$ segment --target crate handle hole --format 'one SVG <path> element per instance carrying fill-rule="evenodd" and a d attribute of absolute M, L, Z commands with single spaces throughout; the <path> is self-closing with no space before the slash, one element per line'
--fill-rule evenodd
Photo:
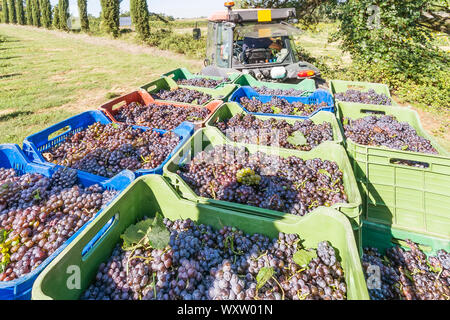
<path fill-rule="evenodd" d="M 413 167 L 419 168 L 426 169 L 430 167 L 429 163 L 418 161 L 408 160 L 404 159 L 392 158 L 394 159 L 390 159 L 390 164 L 400 165 L 404 166 Z"/>
<path fill-rule="evenodd" d="M 157 89 L 157 86 L 155 85 L 153 85 L 147 88 L 148 93 L 149 92 L 153 91 L 153 90 Z"/>
<path fill-rule="evenodd" d="M 374 110 L 366 109 L 361 109 L 361 113 L 370 114 L 384 115 L 386 114 L 385 111 Z"/>
<path fill-rule="evenodd" d="M 176 74 L 172 73 L 168 75 L 168 77 L 173 79 L 175 76 L 175 75 Z"/>
<path fill-rule="evenodd" d="M 122 101 L 122 102 L 117 103 L 112 106 L 111 109 L 113 111 L 117 110 L 118 109 L 126 106 L 127 104 Z"/>
<path fill-rule="evenodd" d="M 70 130 L 71 132 L 71 126 L 68 125 L 48 135 L 48 141 L 52 140 L 69 132 Z"/>
<path fill-rule="evenodd" d="M 85 246 L 82 251 L 82 255 L 83 259 L 102 241 L 109 232 L 117 223 L 119 219 L 119 213 L 116 213 L 100 230 Z"/>

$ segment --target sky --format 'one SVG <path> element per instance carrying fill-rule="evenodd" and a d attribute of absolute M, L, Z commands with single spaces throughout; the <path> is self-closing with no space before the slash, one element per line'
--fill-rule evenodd
<path fill-rule="evenodd" d="M 193 18 L 203 16 L 209 16 L 212 12 L 224 9 L 224 3 L 227 0 L 147 0 L 149 12 L 162 13 L 173 16 L 176 18 Z M 91 14 L 95 16 L 99 16 L 101 9 L 100 0 L 88 0 L 88 14 Z M 69 0 L 69 10 L 72 16 L 78 16 L 77 0 Z M 129 11 L 130 1 L 128 0 L 122 0 L 120 12 Z M 52 6 L 58 3 L 58 0 L 50 0 Z"/>

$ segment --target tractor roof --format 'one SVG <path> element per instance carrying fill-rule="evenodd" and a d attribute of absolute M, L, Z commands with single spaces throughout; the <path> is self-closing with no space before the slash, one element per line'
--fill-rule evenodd
<path fill-rule="evenodd" d="M 284 8 L 280 9 L 239 9 L 230 11 L 230 17 L 227 11 L 221 11 L 213 13 L 208 19 L 209 21 L 218 22 L 224 21 L 235 22 L 267 22 L 285 20 L 296 17 L 296 13 L 295 8 Z"/>

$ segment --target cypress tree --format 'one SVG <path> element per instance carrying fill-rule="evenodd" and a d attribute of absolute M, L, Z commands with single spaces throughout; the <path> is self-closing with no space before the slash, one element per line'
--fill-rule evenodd
<path fill-rule="evenodd" d="M 16 24 L 17 22 L 16 11 L 15 0 L 9 0 L 8 3 L 8 7 L 9 19 L 10 23 Z"/>
<path fill-rule="evenodd" d="M 87 11 L 87 0 L 78 0 L 79 15 L 80 17 L 81 27 L 82 31 L 87 32 L 89 31 L 89 23 Z"/>
<path fill-rule="evenodd" d="M 33 25 L 32 10 L 32 0 L 26 0 L 26 24 L 29 25 Z"/>
<path fill-rule="evenodd" d="M 50 1 L 48 0 L 39 0 L 40 2 L 41 13 L 42 21 L 42 26 L 49 29 L 51 27 L 52 23 L 51 8 Z"/>
<path fill-rule="evenodd" d="M 119 16 L 120 12 L 119 7 L 119 0 L 101 0 L 102 8 L 102 24 L 106 32 L 113 35 L 115 37 L 119 37 Z"/>
<path fill-rule="evenodd" d="M 3 22 L 5 23 L 9 23 L 9 13 L 7 0 L 2 0 L 2 6 Z"/>
<path fill-rule="evenodd" d="M 147 39 L 150 35 L 149 20 L 149 14 L 146 0 L 130 0 L 130 10 L 132 21 L 138 34 L 138 37 L 143 40 Z"/>
<path fill-rule="evenodd" d="M 32 21 L 34 26 L 40 27 L 41 25 L 41 20 L 40 11 L 39 0 L 32 0 Z"/>
<path fill-rule="evenodd" d="M 16 0 L 16 9 L 17 23 L 21 25 L 25 25 L 26 24 L 25 19 L 24 9 L 23 4 L 23 0 Z"/>
<path fill-rule="evenodd" d="M 54 29 L 58 29 L 60 28 L 59 23 L 60 20 L 59 15 L 59 8 L 58 4 L 56 4 L 53 10 L 53 20 L 52 24 Z"/>
<path fill-rule="evenodd" d="M 59 0 L 58 8 L 59 12 L 59 23 L 60 29 L 65 31 L 69 31 L 68 25 L 67 22 L 69 18 L 69 11 L 68 13 L 69 5 L 69 1 L 67 0 Z"/>

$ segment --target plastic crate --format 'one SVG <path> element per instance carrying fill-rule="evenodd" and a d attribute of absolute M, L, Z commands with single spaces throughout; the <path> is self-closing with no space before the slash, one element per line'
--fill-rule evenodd
<path fill-rule="evenodd" d="M 207 122 L 206 126 L 213 129 L 219 133 L 223 135 L 223 133 L 217 128 L 215 124 L 222 121 L 227 120 L 231 118 L 237 114 L 247 114 L 237 103 L 233 102 L 229 102 L 224 104 L 220 107 L 217 110 L 210 118 Z M 319 124 L 326 122 L 329 122 L 331 125 L 333 133 L 333 141 L 328 141 L 323 143 L 335 143 L 339 144 L 343 143 L 343 139 L 341 131 L 338 123 L 333 113 L 320 111 L 310 118 L 314 123 Z M 303 121 L 301 120 L 283 117 L 277 117 L 276 120 L 280 121 L 284 120 L 290 124 L 293 124 L 298 121 Z M 272 117 L 268 115 L 262 116 L 256 115 L 255 117 L 264 121 Z M 232 142 L 227 136 L 226 138 L 228 142 Z"/>
<path fill-rule="evenodd" d="M 232 83 L 242 86 L 249 86 L 253 88 L 258 87 L 262 87 L 264 86 L 268 88 L 275 89 L 287 90 L 292 89 L 306 91 L 302 96 L 308 96 L 313 93 L 316 89 L 315 79 L 306 79 L 297 84 L 278 83 L 272 82 L 265 82 L 256 80 L 254 77 L 248 74 L 243 74 Z"/>
<path fill-rule="evenodd" d="M 201 204 L 197 204 L 181 199 L 172 188 L 162 177 L 154 175 L 138 178 L 117 201 L 88 227 L 79 238 L 68 247 L 64 251 L 57 259 L 53 261 L 39 277 L 33 287 L 32 299 L 41 300 L 51 299 L 64 300 L 78 299 L 95 278 L 100 263 L 107 261 L 116 245 L 120 240 L 120 236 L 128 226 L 147 216 L 151 217 L 155 212 L 159 212 L 164 216 L 172 220 L 189 218 L 199 223 L 210 225 L 217 229 L 226 225 L 236 227 L 249 234 L 258 233 L 277 238 L 279 232 L 298 234 L 304 240 L 303 245 L 307 247 L 316 247 L 320 241 L 328 240 L 338 250 L 340 259 L 346 279 L 348 299 L 359 300 L 369 300 L 361 265 L 350 226 L 347 219 L 337 211 L 327 208 L 321 208 L 312 214 L 305 217 L 286 216 L 277 218 L 270 216 L 261 217 Z M 82 276 L 79 289 L 68 289 L 66 283 L 71 274 L 67 274 L 68 266 L 78 266 Z M 92 239 L 99 238 L 92 246 Z M 104 234 L 105 226 L 109 226 Z M 87 247 L 92 249 L 86 252 Z"/>
<path fill-rule="evenodd" d="M 155 94 L 161 90 L 173 90 L 179 88 L 185 88 L 193 90 L 198 91 L 211 95 L 212 98 L 201 106 L 205 106 L 213 100 L 218 100 L 227 101 L 227 100 L 235 90 L 237 86 L 233 84 L 227 84 L 217 89 L 187 86 L 182 85 L 178 86 L 175 81 L 167 77 L 163 77 L 144 85 L 139 88 L 151 94 Z M 166 100 L 162 100 L 156 99 L 156 101 L 162 101 L 175 103 L 179 103 L 181 102 Z M 194 104 L 186 104 L 189 105 L 196 105 Z"/>
<path fill-rule="evenodd" d="M 337 113 L 340 120 L 346 117 L 356 119 L 371 115 L 392 115 L 402 122 L 407 122 L 416 130 L 419 135 L 428 139 L 437 150 L 439 155 L 412 152 L 358 144 L 349 139 L 345 139 L 346 148 L 352 163 L 353 168 L 363 199 L 364 219 L 373 222 L 392 226 L 396 228 L 405 228 L 410 231 L 428 234 L 434 236 L 450 239 L 450 188 L 450 154 L 435 142 L 433 138 L 426 133 L 422 127 L 417 113 L 409 108 L 355 104 L 339 102 Z M 392 163 L 398 160 L 405 160 L 423 163 L 427 167 L 421 168 Z M 343 133 L 342 121 L 338 121 Z"/>
<path fill-rule="evenodd" d="M 327 103 L 328 107 L 323 107 L 308 116 L 299 116 L 293 115 L 277 114 L 253 112 L 249 112 L 240 102 L 240 98 L 246 97 L 250 99 L 254 98 L 264 103 L 270 102 L 274 96 L 261 95 L 254 90 L 250 87 L 241 87 L 233 93 L 228 102 L 234 102 L 238 104 L 242 109 L 248 113 L 256 115 L 269 115 L 275 117 L 287 117 L 295 119 L 307 119 L 311 117 L 319 111 L 323 111 L 334 112 L 335 109 L 334 106 L 333 98 L 329 92 L 325 90 L 319 89 L 312 94 L 307 97 L 299 97 L 277 96 L 278 97 L 286 100 L 290 103 L 299 102 L 310 105 L 315 104 L 319 104 L 323 102 Z"/>
<path fill-rule="evenodd" d="M 87 111 L 60 122 L 50 127 L 32 135 L 26 138 L 23 143 L 23 150 L 27 157 L 33 162 L 44 164 L 52 164 L 44 159 L 42 153 L 64 141 L 70 135 L 79 132 L 85 129 L 96 122 L 107 124 L 112 122 L 100 111 Z M 188 122 L 184 122 L 172 131 L 181 138 L 178 145 L 161 165 L 154 169 L 141 169 L 134 172 L 136 176 L 148 174 L 162 174 L 164 164 L 168 161 L 172 155 L 176 153 L 187 140 L 194 133 L 194 125 Z M 85 172 L 84 173 L 92 179 L 104 179 L 104 177 Z M 48 138 L 53 134 L 65 129 L 67 130 L 53 138 Z M 156 129 L 150 129 L 164 135 L 168 131 Z M 151 130 L 147 128 L 132 126 L 144 130 Z"/>
<path fill-rule="evenodd" d="M 199 78 L 206 79 L 210 79 L 219 81 L 224 79 L 222 77 L 214 76 L 208 76 L 200 74 L 195 74 L 191 73 L 188 69 L 184 68 L 179 68 L 164 74 L 163 77 L 167 77 L 172 79 L 176 82 L 179 80 L 187 80 Z M 221 88 L 222 87 L 227 84 L 233 84 L 234 80 L 236 80 L 240 75 L 240 73 L 235 72 L 237 73 L 232 73 L 228 75 L 229 81 L 225 82 L 222 83 L 214 88 L 215 89 Z M 191 87 L 200 88 L 204 88 L 202 87 L 193 86 Z"/>
<path fill-rule="evenodd" d="M 40 272 L 67 247 L 70 243 L 76 239 L 79 235 L 93 219 L 91 219 L 63 244 L 51 255 L 44 260 L 35 270 L 17 279 L 10 281 L 0 281 L 0 300 L 29 300 L 31 297 L 31 290 L 33 284 Z M 48 166 L 29 162 L 21 150 L 18 145 L 10 144 L 0 145 L 0 167 L 16 169 L 19 174 L 32 173 L 38 173 L 48 177 L 52 176 L 59 166 Z M 110 180 L 104 179 L 102 181 L 92 180 L 83 173 L 78 174 L 79 181 L 83 186 L 87 187 L 94 184 L 99 184 L 105 189 L 121 191 L 125 189 L 135 178 L 134 174 L 130 171 L 126 170 Z M 94 216 L 96 217 L 105 209 L 102 209 Z"/>
<path fill-rule="evenodd" d="M 428 256 L 435 255 L 438 250 L 443 249 L 449 252 L 450 250 L 450 242 L 449 240 L 418 233 L 411 232 L 406 230 L 392 228 L 388 226 L 367 221 L 363 221 L 362 231 L 363 237 L 363 247 L 374 247 L 379 249 L 382 254 L 389 248 L 397 245 L 405 249 L 410 250 L 405 241 L 406 240 L 410 240 L 418 244 L 421 250 Z"/>
<path fill-rule="evenodd" d="M 378 83 L 360 82 L 355 81 L 333 80 L 329 80 L 329 86 L 334 99 L 338 102 L 339 100 L 335 98 L 335 93 L 341 93 L 345 92 L 350 89 L 353 89 L 365 92 L 372 88 L 377 94 L 384 94 L 391 99 L 393 106 L 398 104 L 392 99 L 388 85 Z"/>
<path fill-rule="evenodd" d="M 208 120 L 216 110 L 224 101 L 218 100 L 214 100 L 209 103 L 204 107 L 200 106 L 189 105 L 178 103 L 171 103 L 159 101 L 154 100 L 148 92 L 142 91 L 136 91 L 131 93 L 115 99 L 101 106 L 100 108 L 112 122 L 117 123 L 126 124 L 126 123 L 117 121 L 115 118 L 120 109 L 134 102 L 139 103 L 144 106 L 151 104 L 163 106 L 171 105 L 175 107 L 186 108 L 206 108 L 209 110 L 209 114 L 207 118 L 201 121 L 190 121 L 196 129 L 204 127 Z M 149 128 L 147 127 L 138 125 L 134 125 L 137 127 L 144 128 Z"/>
<path fill-rule="evenodd" d="M 343 147 L 336 144 L 321 145 L 311 151 L 307 152 L 255 145 L 228 142 L 223 135 L 218 133 L 210 128 L 206 128 L 196 132 L 193 136 L 172 158 L 164 167 L 164 175 L 175 188 L 183 198 L 196 202 L 210 204 L 216 207 L 222 207 L 249 213 L 267 215 L 277 217 L 281 217 L 289 214 L 277 211 L 255 207 L 248 205 L 213 199 L 198 196 L 180 176 L 176 173 L 180 165 L 184 164 L 192 158 L 198 153 L 208 148 L 218 145 L 223 145 L 244 146 L 251 154 L 260 151 L 269 154 L 274 154 L 284 157 L 295 156 L 305 159 L 309 159 L 320 158 L 326 160 L 335 161 L 344 173 L 343 180 L 345 189 L 350 203 L 345 203 L 335 204 L 332 208 L 339 210 L 349 217 L 355 230 L 359 231 L 360 225 L 361 203 L 361 197 L 347 156 Z"/>

